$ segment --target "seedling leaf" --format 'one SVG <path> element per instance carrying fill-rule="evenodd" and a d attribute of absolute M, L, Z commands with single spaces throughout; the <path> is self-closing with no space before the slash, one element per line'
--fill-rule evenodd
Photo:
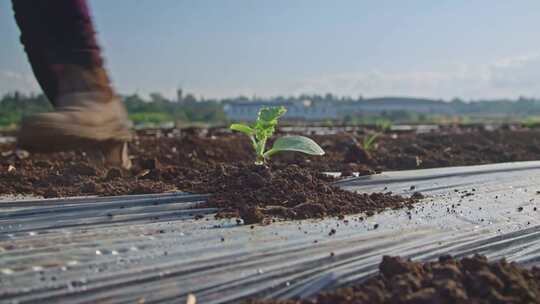
<path fill-rule="evenodd" d="M 285 114 L 286 110 L 282 105 L 281 107 L 265 107 L 260 109 L 258 113 L 257 119 L 255 125 L 255 136 L 257 140 L 261 141 L 265 141 L 272 136 L 275 131 L 275 127 L 278 123 L 278 118 Z"/>
<path fill-rule="evenodd" d="M 287 151 L 292 151 L 305 153 L 311 155 L 324 155 L 325 152 L 323 150 L 316 142 L 309 138 L 302 136 L 285 136 L 277 139 L 274 143 L 272 148 L 265 153 L 264 152 L 264 157 L 267 158 L 274 154 L 278 152 Z"/>
<path fill-rule="evenodd" d="M 364 139 L 362 143 L 362 148 L 366 151 L 370 150 L 373 143 L 381 134 L 379 133 L 375 133 Z"/>
<path fill-rule="evenodd" d="M 285 114 L 286 110 L 286 108 L 282 106 L 278 107 L 265 107 L 261 109 L 258 113 L 258 117 L 257 120 L 260 121 L 268 122 L 272 122 L 276 120 L 280 117 Z"/>
<path fill-rule="evenodd" d="M 246 125 L 242 124 L 232 124 L 230 127 L 230 129 L 244 133 L 250 136 L 256 135 L 255 134 L 255 130 L 252 128 Z"/>

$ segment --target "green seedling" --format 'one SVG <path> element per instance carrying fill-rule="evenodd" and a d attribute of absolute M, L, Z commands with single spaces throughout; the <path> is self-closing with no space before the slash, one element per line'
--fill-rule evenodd
<path fill-rule="evenodd" d="M 374 142 L 381 134 L 379 133 L 374 133 L 369 136 L 365 137 L 362 142 L 362 147 L 365 151 L 369 151 L 371 148 Z"/>
<path fill-rule="evenodd" d="M 380 120 L 376 120 L 375 125 L 378 128 L 383 132 L 387 132 L 391 130 L 393 123 L 392 125 L 392 121 L 384 119 L 378 119 Z"/>
<path fill-rule="evenodd" d="M 323 149 L 315 142 L 311 139 L 303 136 L 284 136 L 276 139 L 271 149 L 266 150 L 266 144 L 269 138 L 274 134 L 279 118 L 285 114 L 286 108 L 282 106 L 280 107 L 264 107 L 259 110 L 256 121 L 254 126 L 250 126 L 243 124 L 232 124 L 229 129 L 241 132 L 249 136 L 251 140 L 256 156 L 255 164 L 260 165 L 265 164 L 270 157 L 278 152 L 289 151 L 301 152 L 311 155 L 324 155 Z"/>
<path fill-rule="evenodd" d="M 523 126 L 526 128 L 530 129 L 534 129 L 538 127 L 540 124 L 540 122 L 536 119 L 529 117 L 523 122 Z"/>

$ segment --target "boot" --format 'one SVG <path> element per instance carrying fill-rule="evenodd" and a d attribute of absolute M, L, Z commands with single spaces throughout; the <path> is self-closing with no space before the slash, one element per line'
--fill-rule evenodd
<path fill-rule="evenodd" d="M 101 152 L 107 165 L 128 169 L 132 166 L 128 156 L 127 143 L 131 138 L 127 114 L 124 106 L 118 98 L 99 92 L 86 92 L 82 93 L 69 93 L 58 98 L 54 103 L 56 111 L 47 113 L 39 113 L 23 119 L 18 140 L 19 146 L 24 149 L 40 152 L 50 152 L 74 149 L 82 149 L 87 151 L 94 150 Z"/>
<path fill-rule="evenodd" d="M 130 138 L 127 115 L 123 104 L 116 98 L 101 55 L 88 5 L 85 0 L 50 1 L 46 0 L 14 1 L 13 6 L 17 23 L 21 31 L 21 39 L 37 80 L 43 91 L 55 108 L 55 112 L 34 115 L 23 121 L 19 136 L 19 145 L 23 148 L 35 151 L 55 151 L 73 149 L 84 149 L 87 153 L 98 149 L 103 155 L 107 164 L 127 168 L 131 165 L 127 155 L 127 142 Z"/>

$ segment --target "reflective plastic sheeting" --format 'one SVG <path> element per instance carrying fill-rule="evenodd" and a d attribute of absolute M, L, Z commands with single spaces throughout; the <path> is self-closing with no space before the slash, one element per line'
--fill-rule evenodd
<path fill-rule="evenodd" d="M 279 298 L 308 297 L 319 291 L 356 282 L 374 273 L 383 255 L 401 255 L 417 260 L 435 259 L 442 254 L 460 256 L 481 253 L 493 259 L 504 258 L 530 266 L 539 264 L 540 236 L 540 212 L 536 208 L 540 200 L 540 161 L 393 172 L 341 181 L 336 185 L 351 191 L 372 192 L 390 191 L 406 196 L 418 191 L 427 196 L 412 209 L 389 210 L 371 217 L 353 215 L 341 220 L 330 218 L 322 220 L 286 221 L 264 226 L 238 225 L 235 220 L 215 220 L 212 215 L 217 210 L 200 206 L 207 196 L 178 193 L 100 198 L 83 198 L 0 203 L 0 301 L 24 303 L 63 302 L 78 303 L 107 302 L 111 303 L 156 302 L 184 303 L 189 292 L 195 294 L 199 303 L 233 303 L 252 296 Z M 204 215 L 202 219 L 195 220 L 195 215 Z"/>

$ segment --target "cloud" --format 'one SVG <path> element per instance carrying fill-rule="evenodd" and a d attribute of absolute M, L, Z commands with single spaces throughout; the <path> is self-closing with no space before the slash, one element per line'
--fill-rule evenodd
<path fill-rule="evenodd" d="M 0 70 L 0 94 L 4 94 L 9 92 L 18 91 L 24 93 L 34 93 L 40 91 L 39 87 L 33 75 L 20 73 L 7 70 Z"/>
<path fill-rule="evenodd" d="M 445 69 L 435 69 L 427 71 L 414 71 L 394 72 L 376 71 L 330 75 L 317 78 L 301 80 L 292 86 L 293 94 L 330 92 L 340 95 L 356 96 L 361 95 L 369 97 L 376 96 L 413 96 L 448 99 L 458 97 L 469 99 L 492 98 L 514 98 L 522 96 L 540 97 L 540 54 L 529 55 L 504 58 L 492 63 L 481 65 L 455 65 Z"/>
<path fill-rule="evenodd" d="M 513 58 L 502 59 L 491 66 L 491 83 L 494 88 L 507 89 L 515 89 L 538 94 L 540 91 L 540 55 L 532 55 L 520 56 Z"/>
<path fill-rule="evenodd" d="M 224 83 L 187 87 L 188 91 L 194 93 L 198 96 L 203 95 L 207 97 L 228 97 L 240 95 L 253 96 L 299 95 L 305 93 L 312 93 L 323 94 L 329 92 L 335 94 L 355 97 L 361 95 L 365 97 L 384 96 L 410 96 L 449 99 L 456 97 L 467 99 L 498 98 L 515 98 L 520 96 L 535 97 L 540 98 L 540 52 L 499 59 L 493 62 L 482 64 L 457 64 L 425 70 L 390 71 L 378 70 L 342 73 L 289 81 L 284 79 L 266 82 L 262 85 L 254 85 L 247 79 L 239 88 Z M 41 91 L 33 75 L 5 70 L 0 70 L 0 94 L 16 90 L 26 93 Z M 176 88 L 141 88 L 141 93 L 159 91 L 170 97 L 174 97 Z M 129 86 L 120 86 L 120 92 L 128 94 L 132 93 Z"/>

